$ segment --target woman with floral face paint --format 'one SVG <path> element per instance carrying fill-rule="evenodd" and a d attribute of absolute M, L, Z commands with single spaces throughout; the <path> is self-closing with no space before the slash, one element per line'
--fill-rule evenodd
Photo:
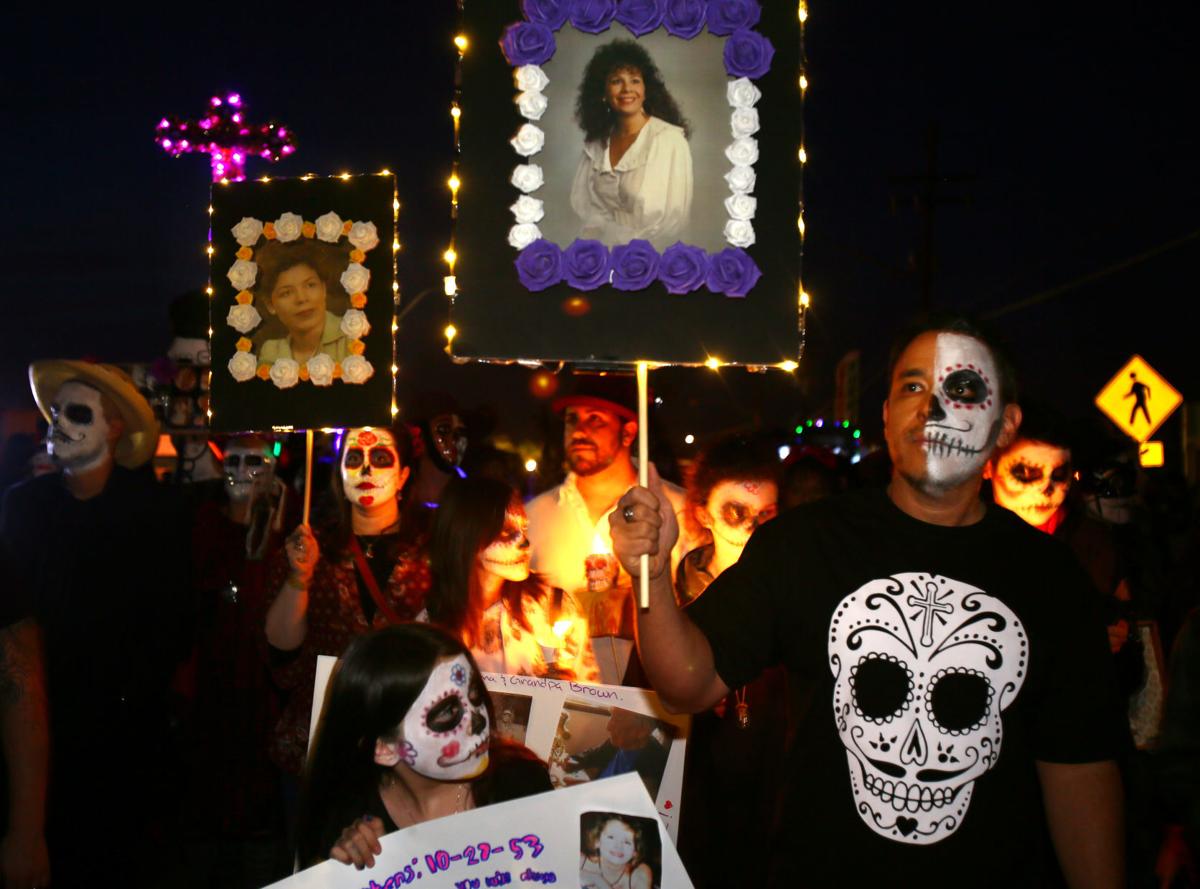
<path fill-rule="evenodd" d="M 530 574 L 530 548 L 525 511 L 516 493 L 506 483 L 490 479 L 453 480 L 446 488 L 432 527 L 430 551 L 434 582 L 428 601 L 428 618 L 463 639 L 485 671 L 566 678 L 596 682 L 600 677 L 590 644 L 587 622 L 572 599 L 559 589 L 548 589 L 540 579 Z"/>
<path fill-rule="evenodd" d="M 545 766 L 525 748 L 500 741 L 491 731 L 494 718 L 491 701 L 473 658 L 459 641 L 426 624 L 401 624 L 355 639 L 341 660 L 330 686 L 306 782 L 298 833 L 299 859 L 306 866 L 328 857 L 359 867 L 373 866 L 381 835 L 436 818 L 552 789 Z"/>
<path fill-rule="evenodd" d="M 272 757 L 287 774 L 299 775 L 308 745 L 309 712 L 317 655 L 340 656 L 352 639 L 374 629 L 413 619 L 423 606 L 430 578 L 423 539 L 408 519 L 402 495 L 411 471 L 411 438 L 405 428 L 348 429 L 339 450 L 339 471 L 333 474 L 331 502 L 324 503 L 326 516 L 316 533 L 302 524 L 291 533 L 285 545 L 286 561 L 278 559 L 274 567 L 272 589 L 278 590 L 266 616 L 266 633 L 277 683 L 290 694 L 272 746 Z"/>

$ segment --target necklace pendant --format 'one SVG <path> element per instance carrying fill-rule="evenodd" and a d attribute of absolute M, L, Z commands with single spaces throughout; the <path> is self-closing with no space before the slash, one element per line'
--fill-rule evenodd
<path fill-rule="evenodd" d="M 740 701 L 735 706 L 736 712 L 736 716 L 739 728 L 744 729 L 748 728 L 749 724 L 749 707 L 747 703 Z"/>

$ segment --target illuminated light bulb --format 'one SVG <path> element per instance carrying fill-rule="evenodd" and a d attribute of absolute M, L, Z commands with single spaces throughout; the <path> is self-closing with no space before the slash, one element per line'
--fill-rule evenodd
<path fill-rule="evenodd" d="M 469 44 L 468 38 L 464 34 L 455 35 L 454 44 L 460 53 L 465 52 Z"/>
<path fill-rule="evenodd" d="M 393 203 L 392 207 L 394 212 L 398 211 L 400 208 L 400 204 L 398 200 L 394 200 Z"/>
<path fill-rule="evenodd" d="M 537 470 L 538 464 L 536 460 L 532 458 L 526 460 L 524 466 L 527 472 L 532 473 Z"/>
<path fill-rule="evenodd" d="M 241 102 L 240 94 L 230 94 L 227 98 L 227 103 L 235 107 L 240 106 Z"/>
<path fill-rule="evenodd" d="M 157 129 L 165 129 L 169 127 L 169 121 L 165 118 L 160 120 Z"/>
<path fill-rule="evenodd" d="M 387 176 L 387 175 L 391 175 L 391 173 L 390 169 L 386 168 L 385 168 L 380 171 L 380 175 Z"/>
<path fill-rule="evenodd" d="M 806 150 L 802 145 L 798 152 L 798 156 L 800 164 L 807 164 L 807 155 Z"/>
<path fill-rule="evenodd" d="M 351 174 L 347 172 L 342 172 L 344 173 L 339 174 L 339 178 L 343 181 L 347 181 L 351 178 Z"/>
<path fill-rule="evenodd" d="M 213 206 L 210 204 L 208 207 L 208 214 L 211 215 L 213 214 L 214 210 Z"/>
<path fill-rule="evenodd" d="M 452 174 L 452 176 L 447 180 L 447 184 L 452 191 L 452 192 L 456 192 L 459 188 L 462 182 L 456 174 Z"/>
<path fill-rule="evenodd" d="M 717 358 L 713 357 L 709 357 L 705 362 L 705 366 L 713 370 L 718 370 L 721 366 L 721 361 Z"/>
<path fill-rule="evenodd" d="M 803 215 L 799 216 L 797 221 L 799 233 L 803 236 L 806 231 L 806 227 Z"/>
<path fill-rule="evenodd" d="M 242 123 L 242 116 L 240 112 L 232 115 L 233 122 L 238 123 Z"/>
<path fill-rule="evenodd" d="M 453 248 L 449 248 L 443 253 L 443 258 L 448 265 L 453 266 L 457 259 L 457 254 Z"/>
<path fill-rule="evenodd" d="M 398 332 L 399 328 L 398 321 L 397 323 L 394 319 L 391 326 L 391 332 L 394 334 Z"/>
<path fill-rule="evenodd" d="M 801 2 L 798 6 L 798 17 L 800 22 L 806 22 L 808 17 L 807 3 Z"/>
<path fill-rule="evenodd" d="M 686 444 L 690 445 L 695 442 L 695 436 L 690 433 L 684 436 L 684 440 Z"/>
<path fill-rule="evenodd" d="M 266 175 L 265 175 L 261 177 L 260 178 L 260 182 L 266 183 L 270 182 L 270 177 Z"/>
<path fill-rule="evenodd" d="M 206 287 L 206 294 L 211 297 L 214 293 L 213 289 L 210 284 L 210 286 Z"/>
<path fill-rule="evenodd" d="M 392 366 L 391 364 L 391 372 L 394 376 L 398 371 L 399 369 L 397 365 L 393 364 Z"/>
<path fill-rule="evenodd" d="M 399 414 L 399 408 L 394 402 L 391 406 L 391 415 L 394 417 Z"/>
<path fill-rule="evenodd" d="M 283 155 L 288 155 L 294 152 L 295 150 L 294 146 L 290 145 L 284 145 L 281 150 Z"/>
<path fill-rule="evenodd" d="M 456 277 L 452 275 L 444 276 L 444 292 L 446 296 L 451 297 L 456 296 L 457 292 Z"/>
<path fill-rule="evenodd" d="M 399 290 L 399 284 L 397 281 L 393 281 L 392 284 L 392 288 L 394 293 L 398 292 Z"/>
<path fill-rule="evenodd" d="M 168 139 L 163 139 L 161 143 L 163 148 L 169 150 L 173 144 L 172 140 Z"/>
<path fill-rule="evenodd" d="M 211 338 L 213 336 L 213 332 L 214 332 L 212 327 L 208 327 L 208 336 Z"/>
<path fill-rule="evenodd" d="M 299 178 L 303 181 L 307 181 L 313 178 L 314 177 L 310 174 L 304 174 Z"/>
<path fill-rule="evenodd" d="M 448 342 L 453 341 L 457 334 L 457 328 L 451 324 L 444 329 L 444 334 Z"/>
<path fill-rule="evenodd" d="M 190 144 L 188 140 L 181 140 L 179 144 L 180 148 L 185 150 L 188 149 L 189 145 Z"/>
<path fill-rule="evenodd" d="M 211 244 L 206 247 L 206 253 L 211 257 L 214 253 L 214 249 L 211 245 Z"/>
<path fill-rule="evenodd" d="M 452 117 L 457 121 L 461 116 L 461 108 L 457 105 L 453 105 L 450 112 Z"/>
<path fill-rule="evenodd" d="M 222 104 L 222 100 L 218 97 L 215 96 L 211 98 L 211 103 L 213 107 L 220 107 Z"/>
<path fill-rule="evenodd" d="M 804 308 L 808 308 L 810 305 L 810 297 L 808 293 L 802 290 L 799 297 L 800 305 Z"/>
<path fill-rule="evenodd" d="M 392 245 L 393 252 L 399 252 L 401 248 L 400 242 L 395 238 Z"/>
<path fill-rule="evenodd" d="M 802 91 L 807 90 L 809 83 L 808 79 L 805 75 L 801 75 L 799 79 L 799 86 Z"/>
<path fill-rule="evenodd" d="M 799 366 L 797 362 L 790 360 L 779 363 L 779 368 L 788 372 L 794 372 Z"/>
<path fill-rule="evenodd" d="M 219 180 L 219 184 L 223 185 L 227 185 L 230 183 L 229 182 L 228 178 L 223 177 Z"/>

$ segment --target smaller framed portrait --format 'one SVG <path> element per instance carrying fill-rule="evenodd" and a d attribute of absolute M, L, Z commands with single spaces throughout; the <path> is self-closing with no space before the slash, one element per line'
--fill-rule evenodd
<path fill-rule="evenodd" d="M 657 819 L 611 811 L 587 811 L 580 815 L 580 862 L 579 884 L 582 889 L 607 889 L 617 886 L 640 887 L 644 889 L 658 889 L 662 884 L 662 847 Z"/>
<path fill-rule="evenodd" d="M 211 232 L 212 428 L 217 431 L 260 431 L 280 427 L 302 428 L 384 425 L 390 422 L 393 390 L 395 278 L 393 254 L 396 202 L 394 176 L 384 175 L 239 182 L 213 186 Z"/>

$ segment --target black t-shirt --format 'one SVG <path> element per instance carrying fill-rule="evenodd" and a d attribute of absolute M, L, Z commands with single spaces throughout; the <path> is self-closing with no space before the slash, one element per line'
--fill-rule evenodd
<path fill-rule="evenodd" d="M 1113 690 L 1106 638 L 1087 580 L 1064 547 L 1001 508 L 989 508 L 982 521 L 967 527 L 941 527 L 915 520 L 894 506 L 883 491 L 872 489 L 821 502 L 783 515 L 754 534 L 739 563 L 722 574 L 687 612 L 710 640 L 718 673 L 730 688 L 743 685 L 775 662 L 818 689 L 788 761 L 778 765 L 787 784 L 775 882 L 792 886 L 916 884 L 1038 886 L 1054 872 L 1034 761 L 1073 763 L 1114 759 L 1128 739 Z"/>

